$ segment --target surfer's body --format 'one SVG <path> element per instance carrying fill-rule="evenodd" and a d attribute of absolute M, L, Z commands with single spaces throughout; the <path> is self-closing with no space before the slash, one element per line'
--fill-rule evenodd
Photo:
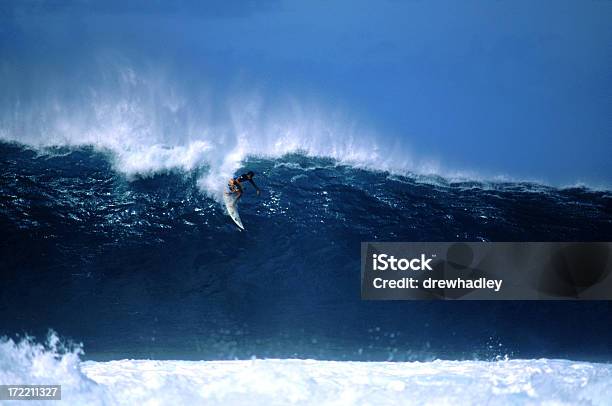
<path fill-rule="evenodd" d="M 250 171 L 245 174 L 243 174 L 236 178 L 231 178 L 228 183 L 229 192 L 224 193 L 224 200 L 229 215 L 240 230 L 245 230 L 237 210 L 237 203 L 243 192 L 242 182 L 248 181 L 255 188 L 258 195 L 260 194 L 260 190 L 254 182 L 253 180 L 254 172 Z"/>
<path fill-rule="evenodd" d="M 233 193 L 237 194 L 236 201 L 240 198 L 243 193 L 243 189 L 242 182 L 248 181 L 256 190 L 257 195 L 260 195 L 260 190 L 254 182 L 253 180 L 254 172 L 250 171 L 246 173 L 239 176 L 240 177 L 230 179 L 228 183 L 229 194 L 233 194 Z"/>

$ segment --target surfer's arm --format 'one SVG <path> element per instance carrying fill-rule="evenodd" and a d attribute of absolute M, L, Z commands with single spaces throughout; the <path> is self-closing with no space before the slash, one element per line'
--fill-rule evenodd
<path fill-rule="evenodd" d="M 260 194 L 260 190 L 257 186 L 252 179 L 249 179 L 249 181 L 256 190 L 256 191 L 258 195 Z"/>

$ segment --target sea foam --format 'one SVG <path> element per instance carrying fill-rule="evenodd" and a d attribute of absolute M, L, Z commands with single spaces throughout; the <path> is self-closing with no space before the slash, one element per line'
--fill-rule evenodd
<path fill-rule="evenodd" d="M 80 349 L 63 350 L 54 334 L 43 346 L 30 339 L 19 342 L 3 339 L 0 343 L 0 384 L 62 384 L 62 404 L 81 405 L 179 405 L 184 404 L 263 405 L 308 404 L 325 405 L 375 404 L 436 405 L 580 405 L 609 405 L 612 398 L 612 365 L 564 360 L 546 360 L 460 361 L 439 360 L 428 362 L 365 362 L 280 359 L 220 361 L 138 360 L 119 360 L 104 362 L 80 361 Z M 42 401 L 28 404 L 46 404 Z"/>

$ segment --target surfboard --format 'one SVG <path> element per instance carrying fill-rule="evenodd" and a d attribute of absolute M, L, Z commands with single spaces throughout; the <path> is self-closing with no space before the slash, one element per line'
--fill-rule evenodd
<path fill-rule="evenodd" d="M 230 194 L 224 193 L 224 200 L 225 204 L 228 214 L 234 222 L 241 230 L 245 230 L 241 220 L 237 209 L 236 196 L 235 194 Z"/>

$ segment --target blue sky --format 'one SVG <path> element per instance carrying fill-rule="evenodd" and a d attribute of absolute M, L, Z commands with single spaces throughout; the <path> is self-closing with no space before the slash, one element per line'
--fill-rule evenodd
<path fill-rule="evenodd" d="M 471 170 L 488 175 L 506 175 L 561 184 L 583 181 L 595 185 L 612 185 L 612 1 L 315 1 L 293 2 L 260 1 L 166 2 L 140 0 L 125 5 L 121 2 L 53 1 L 4 2 L 0 7 L 0 54 L 4 69 L 34 70 L 42 66 L 50 79 L 72 77 L 95 52 L 112 50 L 144 65 L 158 63 L 171 66 L 177 80 L 201 80 L 219 89 L 241 83 L 254 85 L 271 95 L 287 93 L 333 105 L 338 104 L 374 129 L 380 138 L 398 139 L 408 144 L 417 155 L 437 159 L 445 168 Z M 36 81 L 24 81 L 11 86 L 36 87 Z"/>

